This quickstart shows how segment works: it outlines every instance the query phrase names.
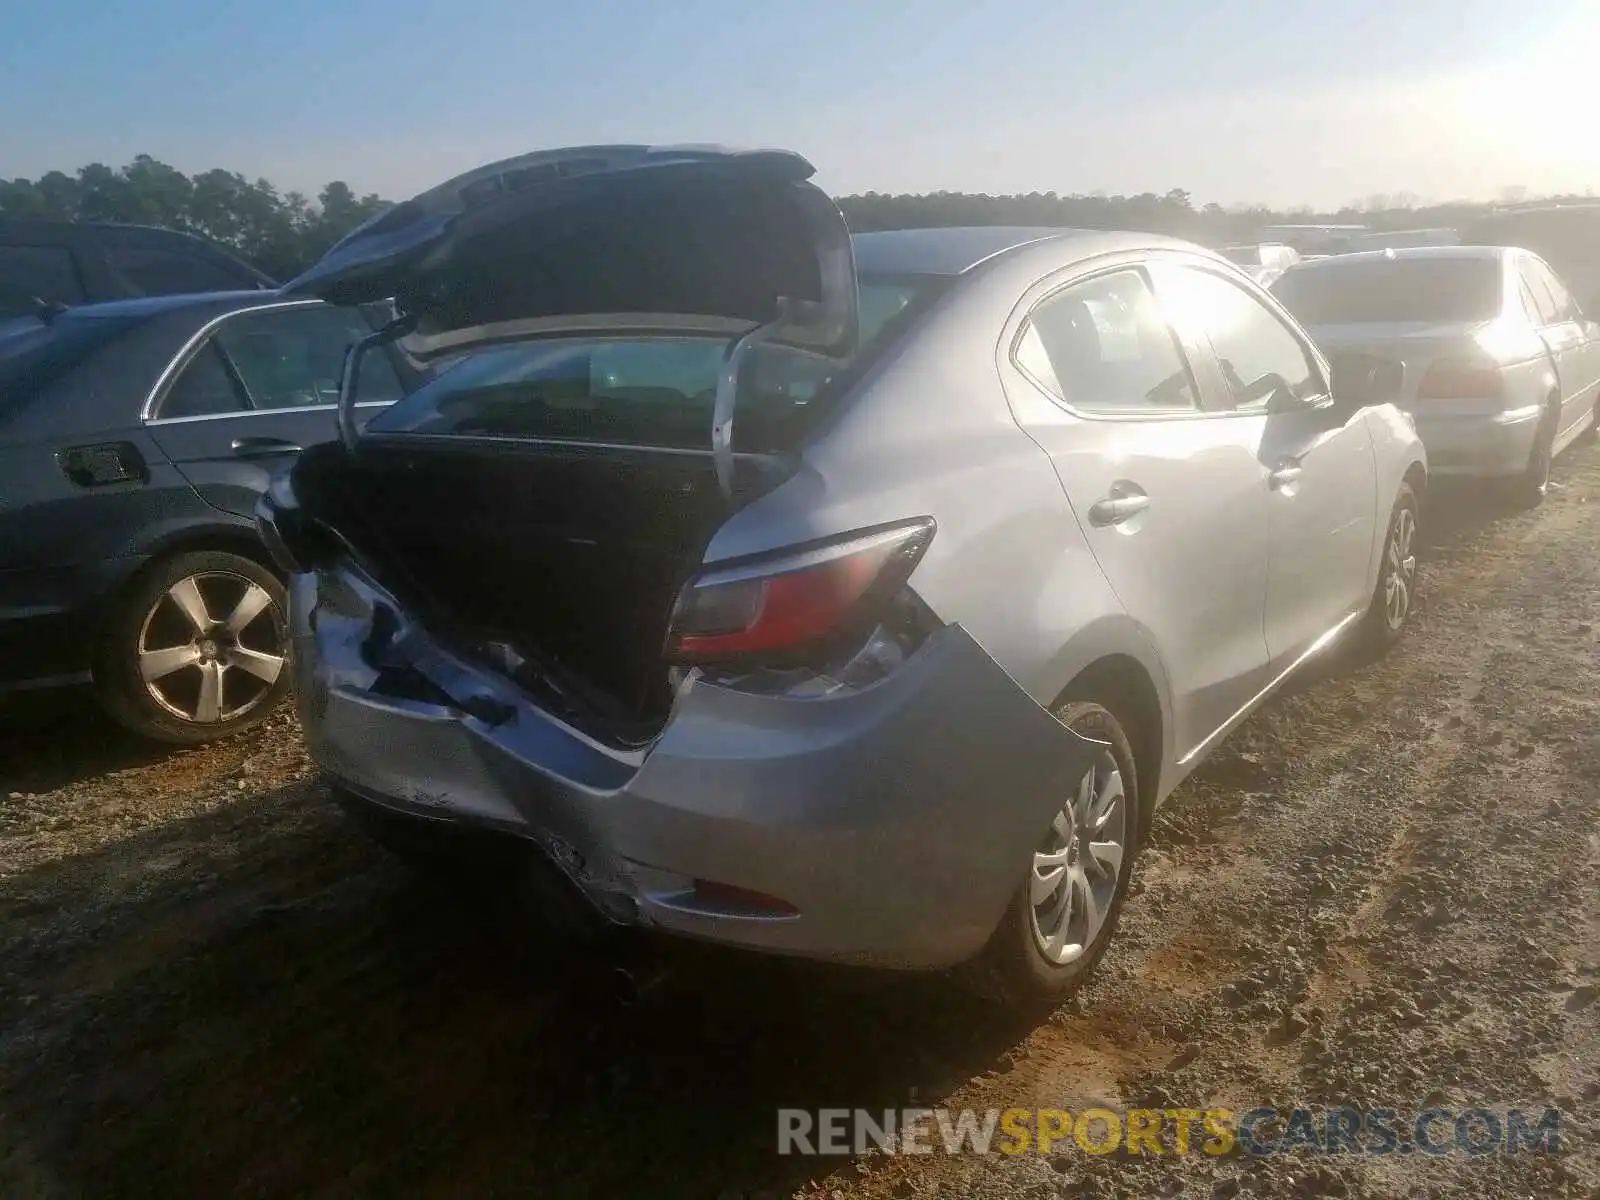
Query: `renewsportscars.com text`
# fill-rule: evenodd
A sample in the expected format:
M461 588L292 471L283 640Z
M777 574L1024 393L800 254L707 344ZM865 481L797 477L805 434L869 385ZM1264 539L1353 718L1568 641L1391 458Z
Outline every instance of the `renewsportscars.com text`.
M1389 1155L1507 1154L1560 1152L1561 1111L1429 1108L1408 1116L1393 1108L1256 1108L1241 1112L1223 1108L1114 1109L1094 1107L1075 1112L1055 1108L866 1110L860 1109L779 1109L777 1130L779 1154L826 1155L860 1154L874 1148L890 1154L1039 1154L1228 1155L1270 1156L1285 1153Z

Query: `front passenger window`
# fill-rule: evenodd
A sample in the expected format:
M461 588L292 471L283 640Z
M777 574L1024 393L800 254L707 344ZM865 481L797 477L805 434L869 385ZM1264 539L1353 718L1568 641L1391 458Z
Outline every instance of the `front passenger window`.
M1163 300L1180 324L1208 337L1224 374L1235 411L1265 411L1280 399L1309 400L1325 390L1318 369L1301 342L1273 312L1243 288L1217 274L1195 268L1175 267L1163 273L1159 282Z
M1015 350L1015 363L1040 386L1081 412L1110 416L1175 414L1194 411L1196 404L1188 368L1141 272L1127 269L1092 279L1051 295L1031 313Z

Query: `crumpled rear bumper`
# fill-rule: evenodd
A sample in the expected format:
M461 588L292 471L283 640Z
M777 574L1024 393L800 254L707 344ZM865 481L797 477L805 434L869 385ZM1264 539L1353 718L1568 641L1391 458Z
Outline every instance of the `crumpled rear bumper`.
M820 699L754 695L690 678L658 740L642 750L605 746L541 710L504 677L457 657L407 621L387 595L353 570L325 570L292 579L291 606L297 691L309 751L326 772L362 798L400 812L503 830L534 842L600 912L615 920L761 950L885 966L942 968L980 950L1027 873L1029 855L1096 750L1036 704L959 626L940 629L894 674L869 687ZM359 650L380 605L395 612L416 667L452 700L438 704L373 694L376 675Z

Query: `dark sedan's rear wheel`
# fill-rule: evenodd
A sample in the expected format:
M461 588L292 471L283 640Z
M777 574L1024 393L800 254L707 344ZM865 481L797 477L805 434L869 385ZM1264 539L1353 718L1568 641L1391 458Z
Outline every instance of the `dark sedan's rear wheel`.
M1012 1005L1058 1002L1068 996L1085 980L1112 938L1125 898L1141 827L1141 810L1134 756L1128 737L1112 711L1095 701L1068 701L1056 714L1064 725L1100 747L1054 817L1031 856L1024 881L983 954L967 968L967 982L986 995Z
M283 697L289 685L284 587L271 572L247 557L220 551L183 552L160 562L140 576L113 613L97 660L96 679L100 702L116 721L142 736L176 744L196 744L245 729L262 719Z

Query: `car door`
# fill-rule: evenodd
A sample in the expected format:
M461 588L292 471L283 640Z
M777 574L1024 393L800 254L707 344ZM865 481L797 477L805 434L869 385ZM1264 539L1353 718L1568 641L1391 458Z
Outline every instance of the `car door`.
M306 446L337 437L336 413L338 385L347 346L371 331L356 311L331 307L314 301L269 305L233 313L217 322L168 368L164 382L158 387L147 429L160 447L208 502L225 511L250 517L272 474L292 461ZM398 399L402 387L390 361L380 353L369 355L363 364L358 407L372 411Z
M1267 651L1262 628L1267 566L1266 482L1256 454L1253 422L1205 411L1184 349L1155 299L1144 263L1125 261L1088 275L1054 280L1030 306L1012 345L1014 410L1021 425L1050 456L1091 551L1125 609L1149 634L1171 684L1175 744L1181 756L1202 744L1244 706L1265 682Z
M1562 449L1583 426L1592 410L1596 390L1600 383L1600 348L1587 321L1565 285L1541 259L1529 254L1522 265L1523 273L1541 313L1539 332L1554 362L1561 395L1561 412L1555 444L1556 451Z
M1255 451L1263 471L1262 516L1268 532L1265 636L1274 676L1288 669L1344 621L1367 606L1379 510L1375 450L1363 415L1333 406L1324 365L1300 331L1265 295L1222 273L1201 265L1171 265L1159 267L1155 282L1163 301L1197 340L1204 337L1212 352L1210 362L1226 392L1220 402L1256 432ZM1385 518L1389 498L1381 499Z

